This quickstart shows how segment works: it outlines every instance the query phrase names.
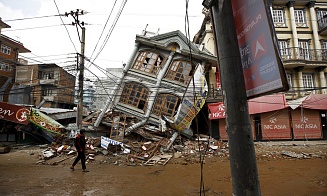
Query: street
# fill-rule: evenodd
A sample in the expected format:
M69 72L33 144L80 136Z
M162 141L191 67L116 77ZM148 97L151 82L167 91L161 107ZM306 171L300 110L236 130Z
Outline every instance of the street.
M58 164L51 164L51 160L47 161L48 164L35 164L39 161L38 157L39 147L33 146L22 149L13 149L8 153L0 155L0 166L1 174L0 179L1 195L115 195L119 196L138 195L232 195L232 184L228 157L220 157L216 156L206 157L203 166L203 178L204 190L200 194L201 167L198 156L190 157L172 158L166 165L143 166L138 164L132 165L125 163L126 157L117 158L100 155L95 157L95 161L87 163L88 173L83 173L79 162L73 172L69 168L73 160L73 156ZM324 140L322 145L304 145L300 143L296 145L276 145L256 144L257 162L262 195L315 195L327 195L327 146ZM279 155L283 151L306 154L308 158L295 158Z

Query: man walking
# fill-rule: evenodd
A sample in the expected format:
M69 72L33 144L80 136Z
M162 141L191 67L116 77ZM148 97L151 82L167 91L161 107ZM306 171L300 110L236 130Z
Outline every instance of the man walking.
M83 129L81 129L80 132L75 139L75 146L78 153L78 155L70 168L72 170L74 170L74 167L78 162L80 159L81 161L83 172L88 172L90 171L86 170L85 159L85 145L86 147L85 132L87 132Z

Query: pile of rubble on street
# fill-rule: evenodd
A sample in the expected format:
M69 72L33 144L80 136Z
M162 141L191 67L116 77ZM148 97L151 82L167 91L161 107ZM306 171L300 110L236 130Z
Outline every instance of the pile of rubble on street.
M169 150L165 152L164 151L166 139L158 141L139 141L129 138L121 142L110 144L107 149L101 147L101 138L97 138L87 137L87 144L86 155L88 163L101 164L105 163L117 165L140 166L166 165L170 160L172 163L191 164L200 162L200 156L204 156L206 160L217 157L228 159L229 155L228 143L226 142L216 140L203 135L194 140L187 139L181 136L177 139ZM256 143L255 144L257 160L297 159L327 158L327 151L322 151L310 152L315 151L314 148L308 149L308 146L301 146L303 145L289 147L273 146L269 147ZM61 144L41 145L38 164L43 164L56 165L66 160L73 160L77 153L71 142L66 141Z

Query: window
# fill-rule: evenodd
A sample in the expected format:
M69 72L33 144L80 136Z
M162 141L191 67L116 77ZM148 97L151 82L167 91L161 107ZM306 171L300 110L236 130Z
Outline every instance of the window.
M141 52L138 56L132 68L138 70L156 75L162 66L162 63L163 57L158 54L153 52L148 51L146 52Z
M48 88L44 88L42 92L42 95L45 96L51 96L53 94L52 89Z
M289 85L289 89L292 90L292 85L293 87L292 80L292 74L291 73L287 73L287 80Z
M302 75L303 81L303 87L306 89L313 89L314 87L313 79L313 75L311 74L304 74Z
M294 10L295 23L298 24L306 24L305 19L305 14L304 10Z
M54 72L52 71L47 71L43 72L43 79L47 80L48 79L54 79Z
M273 10L272 15L273 21L276 27L277 26L286 26L285 23L284 17L285 18L284 14L284 10Z
M289 42L285 40L280 40L278 41L280 52L280 53L283 59L285 59L283 58L289 59L290 53Z
M141 84L135 83L126 83L123 90L122 95L120 99L120 102L129 105L133 106L144 111L146 110L147 106L148 96L149 92L147 88Z
M318 10L316 11L317 15L317 18L318 22L324 19L324 16L327 15L327 10Z
M11 48L10 47L3 44L1 44L1 52L5 54L10 55L11 52Z
M14 71L13 70L12 66L7 63L0 61L0 70L8 72Z
M300 58L302 58L306 60L311 60L311 57L309 49L309 42L307 41L299 41L299 52Z
M191 77L190 74L191 74L192 66L189 62L185 61L174 61L167 74L165 78L172 80L177 81L181 83L186 84L188 83Z
M326 26L327 28L327 11L325 8L324 10L318 9L317 11L316 9L317 19L318 25L318 29L321 30L325 28Z
M153 113L158 116L164 115L169 117L173 117L177 109L180 102L179 98L177 96L169 94L159 94L157 97L153 110Z
M327 58L327 41L323 40L321 42L322 53L321 51L322 59L322 60L326 60Z

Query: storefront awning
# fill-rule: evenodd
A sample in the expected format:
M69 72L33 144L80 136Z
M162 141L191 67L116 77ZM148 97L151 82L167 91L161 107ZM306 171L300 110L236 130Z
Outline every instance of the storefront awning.
M327 110L327 95L325 94L312 94L305 97L294 100L288 101L287 103L293 110L299 107L311 109L322 110Z
M279 110L289 107L286 103L285 96L284 94L275 94L273 95L268 95L248 100L249 114L255 114L262 113ZM225 111L224 104L221 102L216 102L218 103L208 104L209 114L209 120L225 118Z
M251 99L248 102L249 110L249 114L255 114L262 113L279 110L289 107L288 106L286 103L285 95L283 94L272 94L274 95L270 95L262 96L257 98Z

